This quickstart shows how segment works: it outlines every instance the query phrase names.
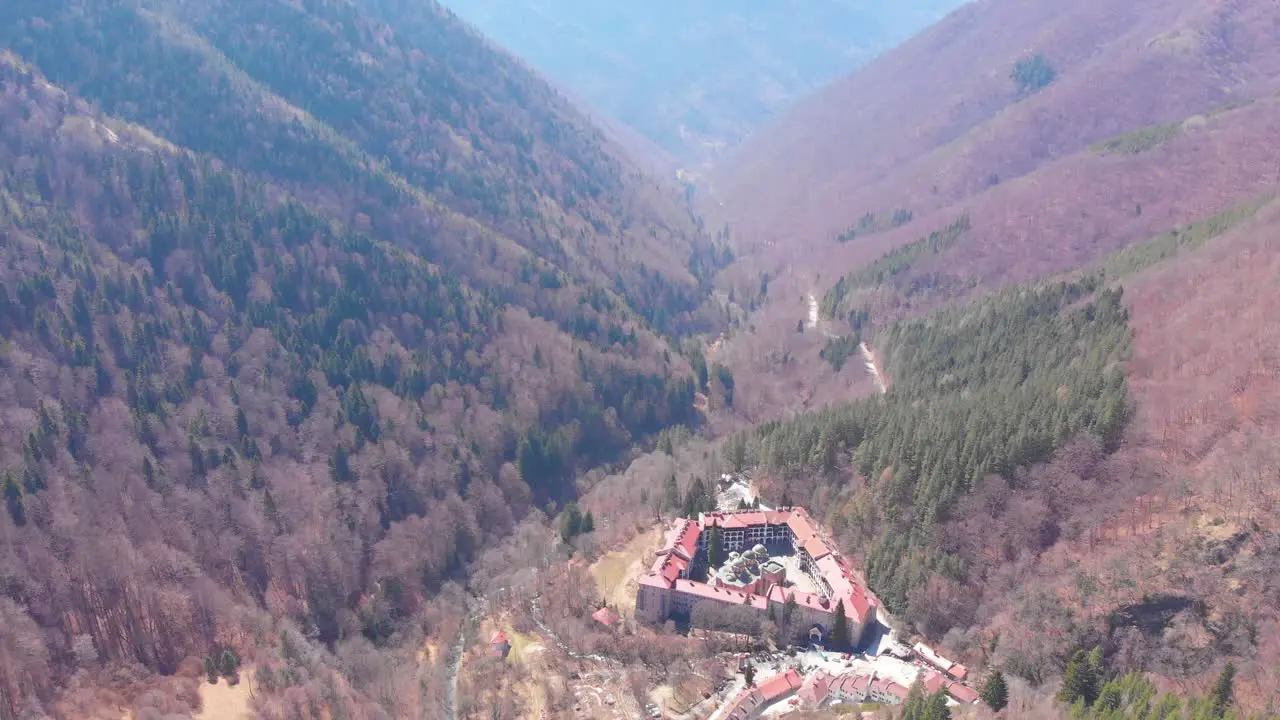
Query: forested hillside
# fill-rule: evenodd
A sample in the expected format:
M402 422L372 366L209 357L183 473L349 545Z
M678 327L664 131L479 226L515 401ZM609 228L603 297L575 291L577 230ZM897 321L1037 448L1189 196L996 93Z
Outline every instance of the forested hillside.
M550 300L558 272L625 297L659 329L688 328L699 303L699 283L723 258L701 237L690 216L663 189L648 180L546 86L511 59L497 53L436 5L385 0L308 2L192 3L162 0L142 3L15 2L0 10L0 41L63 85L112 114L144 126L183 147L213 155L236 168L276 180L350 224L398 242L479 284L530 303L563 307L567 300Z
M1058 712L1044 691L1056 685L1074 648L1099 646L1098 694L1087 695L1078 716L1108 717L1111 709L1142 715L1157 702L1176 718L1179 705L1140 676L1146 670L1201 688L1225 655L1245 665L1248 684L1239 694L1256 711L1274 697L1277 608L1267 574L1280 562L1274 527L1274 453L1264 446L1279 416L1267 396L1277 377L1272 321L1241 311L1215 313L1212 325L1230 336L1231 351L1212 338L1206 313L1170 312L1170 303L1192 306L1250 303L1276 265L1274 192L1261 198L1149 239L1061 277L1008 288L920 315L861 303L864 298L910 298L895 280L902 269L968 230L965 219L846 276L828 296L828 306L853 313L854 339L871 342L892 385L887 394L764 425L729 438L722 452L729 469L750 471L772 501L819 507L850 549L865 559L866 578L892 613L926 636L940 638L1023 683L1019 710L1039 717ZM1222 717L1225 704L1187 706L1187 717ZM1126 297L1133 285L1143 290L1137 302ZM1181 276L1197 272L1196 288ZM1242 276L1242 261L1257 265Z
M263 3L5 3L1 14L0 97L0 469L5 487L3 637L0 715L85 717L133 697L104 699L90 674L129 665L166 674L225 647L254 657L265 715L289 718L316 701L338 714L433 715L447 695L443 656L411 663L423 638L448 643L466 604L450 585L477 555L531 512L573 499L575 473L618 458L647 436L673 424L694 424L699 376L676 349L678 335L698 325L707 280L728 257L700 233L687 213L532 76L430 4ZM354 658L377 646L382 669L352 673Z
M1120 291L1104 287L1097 276L1004 292L978 303L895 324L876 337L876 343L891 350L885 366L895 385L889 394L785 422L774 421L728 441L729 460L739 468L757 467L780 485L773 491L808 505L840 508L834 524L853 532L854 546L867 548L867 578L891 611L907 614L910 595L936 571L962 579L967 571L959 559L937 551L935 535L938 524L950 516L959 497L1051 458L1057 448L1085 434L1097 438L1101 452L1115 449L1130 410L1119 362L1127 355L1129 329ZM849 482L856 477L864 486L852 495Z

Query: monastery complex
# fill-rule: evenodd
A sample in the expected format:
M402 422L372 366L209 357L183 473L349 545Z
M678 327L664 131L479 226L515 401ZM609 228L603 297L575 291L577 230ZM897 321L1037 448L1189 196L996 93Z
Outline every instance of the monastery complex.
M764 616L781 617L789 602L792 625L807 628L809 641L854 646L862 645L867 629L875 625L879 602L856 578L850 566L801 507L772 510L702 513L695 519L681 519L670 531L651 569L637 580L636 619L653 625L674 618L696 622L694 610L703 603L748 608ZM832 638L837 610L842 605L847 620L848 638Z

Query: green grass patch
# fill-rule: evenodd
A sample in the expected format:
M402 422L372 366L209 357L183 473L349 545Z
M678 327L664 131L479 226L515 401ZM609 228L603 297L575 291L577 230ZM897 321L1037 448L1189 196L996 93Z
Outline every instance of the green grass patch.
M1150 150L1179 135L1182 131L1183 122L1164 125L1150 125L1128 133L1120 135L1090 146L1091 151L1099 155L1136 155Z

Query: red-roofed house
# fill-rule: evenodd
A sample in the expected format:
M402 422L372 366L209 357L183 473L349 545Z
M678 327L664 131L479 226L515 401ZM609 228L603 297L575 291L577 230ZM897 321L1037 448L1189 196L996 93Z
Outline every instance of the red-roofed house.
M783 673L777 675L761 684L758 688L764 702L769 703L788 696L798 690L802 684L802 678L796 670L790 669Z
M505 658L510 650L510 645L508 637L502 631L498 631L491 637L490 644L490 653L496 657Z
M908 688L888 678L880 678L875 675L851 672L833 677L819 671L805 678L799 693L800 697L808 706L816 708L826 704L871 702L885 704L898 704L905 700L909 692Z
M620 618L616 612L607 607L602 607L593 613L592 616L595 621L607 627L612 627L617 624Z
M867 695L868 700L872 702L895 704L904 702L908 695L910 689L886 678L874 678L870 684Z
M950 682L946 688L949 695L960 704L973 704L978 702L980 698L979 694L973 689L968 686L958 682Z
M965 666L955 663L937 653L934 649L922 643L916 643L912 648L921 658L954 679L963 681L968 676L968 671Z

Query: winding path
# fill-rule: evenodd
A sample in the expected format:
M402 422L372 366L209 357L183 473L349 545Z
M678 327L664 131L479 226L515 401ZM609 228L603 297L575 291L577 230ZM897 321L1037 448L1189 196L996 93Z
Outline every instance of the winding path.
M457 716L456 699L458 678L462 661L466 648L474 638L479 626L479 620L487 609L487 602L483 597L471 596L468 600L468 610L458 634L458 638L451 650L447 667L447 676L448 680L444 702L446 717L455 720Z
M880 394L887 394L888 384L885 377L879 368L874 353L864 340L858 345L866 368L873 378ZM808 320L807 327L812 329L821 327L824 336L829 339L835 339L839 337L830 331L820 320L820 306L816 297L811 291L808 295Z
M864 340L858 346L864 360L864 364L868 372L872 375L880 394L886 394L888 389L886 381L878 366L873 352Z

